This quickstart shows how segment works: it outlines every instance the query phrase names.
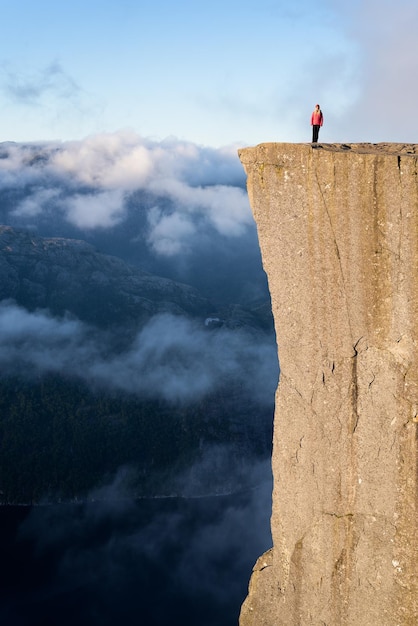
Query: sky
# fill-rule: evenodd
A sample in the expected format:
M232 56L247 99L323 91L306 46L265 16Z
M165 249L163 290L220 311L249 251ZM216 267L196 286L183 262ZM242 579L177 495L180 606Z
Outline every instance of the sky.
M211 147L252 145L267 141L310 142L310 114L316 102L321 104L325 122L319 138L324 142L387 141L417 142L416 105L418 58L418 5L415 0L370 0L315 0L215 0L199 3L189 0L74 0L65 3L54 0L0 0L3 29L0 59L0 140L22 142L75 140L98 134L128 130L156 142L171 138Z

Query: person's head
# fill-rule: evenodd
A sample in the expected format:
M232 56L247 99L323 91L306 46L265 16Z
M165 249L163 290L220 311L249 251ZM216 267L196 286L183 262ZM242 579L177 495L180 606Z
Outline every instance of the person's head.
M320 109L320 105L318 104L316 104L315 107L318 111Z

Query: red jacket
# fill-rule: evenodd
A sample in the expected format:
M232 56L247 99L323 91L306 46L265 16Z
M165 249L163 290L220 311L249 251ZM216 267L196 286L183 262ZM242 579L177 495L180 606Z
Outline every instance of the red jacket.
M321 110L317 111L315 109L312 114L311 117L311 125L317 125L322 126L323 124L323 115Z

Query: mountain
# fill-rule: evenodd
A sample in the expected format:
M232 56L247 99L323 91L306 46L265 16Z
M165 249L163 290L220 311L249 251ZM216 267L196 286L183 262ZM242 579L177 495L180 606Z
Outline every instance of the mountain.
M28 310L47 309L54 315L62 315L68 312L87 322L105 327L114 325L139 327L154 315L161 313L204 317L214 313L213 305L193 288L188 285L142 271L116 257L100 253L85 241L63 238L47 238L37 236L27 231L17 230L7 226L0 226L0 300L11 298Z

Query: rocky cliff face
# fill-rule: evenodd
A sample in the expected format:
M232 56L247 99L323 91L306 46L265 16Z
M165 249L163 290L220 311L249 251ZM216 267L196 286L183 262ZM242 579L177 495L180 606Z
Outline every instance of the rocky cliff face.
M418 464L417 459L418 393L418 145L372 144L329 145L291 144L264 144L238 152L248 177L248 189L271 295L281 371L277 393L272 464L274 475L272 525L273 549L255 565L248 596L241 610L240 626L342 625L361 626L418 624Z

